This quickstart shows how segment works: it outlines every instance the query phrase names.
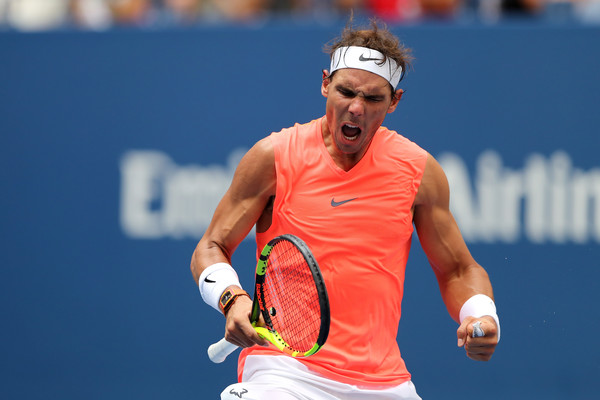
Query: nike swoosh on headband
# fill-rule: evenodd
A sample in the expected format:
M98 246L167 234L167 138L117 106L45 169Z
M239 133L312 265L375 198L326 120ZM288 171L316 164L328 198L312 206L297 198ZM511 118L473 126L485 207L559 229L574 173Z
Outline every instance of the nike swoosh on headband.
M383 60L379 58L369 58L365 57L361 54L359 57L359 60L364 62L369 61L378 61L382 62Z

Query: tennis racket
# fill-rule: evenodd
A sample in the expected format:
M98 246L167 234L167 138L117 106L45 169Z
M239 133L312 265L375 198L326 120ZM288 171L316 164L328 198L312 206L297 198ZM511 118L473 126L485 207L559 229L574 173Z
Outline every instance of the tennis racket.
M257 332L283 352L294 357L302 357L314 354L325 344L329 332L330 318L329 302L325 285L318 265L308 246L299 238L293 235L286 234L273 239L263 248L257 264L254 299L250 320ZM238 347L222 339L208 348L209 359L216 363L222 362ZM262 314L265 326L257 325Z

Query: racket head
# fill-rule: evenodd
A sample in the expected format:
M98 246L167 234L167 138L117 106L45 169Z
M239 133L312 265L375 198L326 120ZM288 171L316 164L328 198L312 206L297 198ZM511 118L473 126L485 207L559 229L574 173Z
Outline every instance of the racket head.
M306 243L296 236L289 234L285 234L272 239L263 249L258 261L256 274L255 303L251 317L258 332L286 354L296 357L302 357L312 355L322 348L328 338L330 322L330 311L326 287L318 263ZM261 314L266 326L256 326Z

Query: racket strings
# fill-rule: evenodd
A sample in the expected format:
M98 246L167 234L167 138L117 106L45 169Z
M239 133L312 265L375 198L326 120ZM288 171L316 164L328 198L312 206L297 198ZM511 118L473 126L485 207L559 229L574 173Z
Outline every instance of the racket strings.
M321 313L318 293L311 270L300 250L290 242L282 241L274 246L269 257L265 278L265 289L262 307L267 312L272 323L272 329L276 330L285 341L288 346L297 351L305 352L311 349L317 341L321 324Z

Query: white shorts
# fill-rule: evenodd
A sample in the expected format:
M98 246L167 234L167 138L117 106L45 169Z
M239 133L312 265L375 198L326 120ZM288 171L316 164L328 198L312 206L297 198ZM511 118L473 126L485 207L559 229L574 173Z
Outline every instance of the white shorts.
M250 355L246 360L241 383L236 383L229 386L221 393L221 400L365 400L421 400L413 384L410 380L396 387L364 388L331 380L313 372L297 360L286 356L272 356Z

